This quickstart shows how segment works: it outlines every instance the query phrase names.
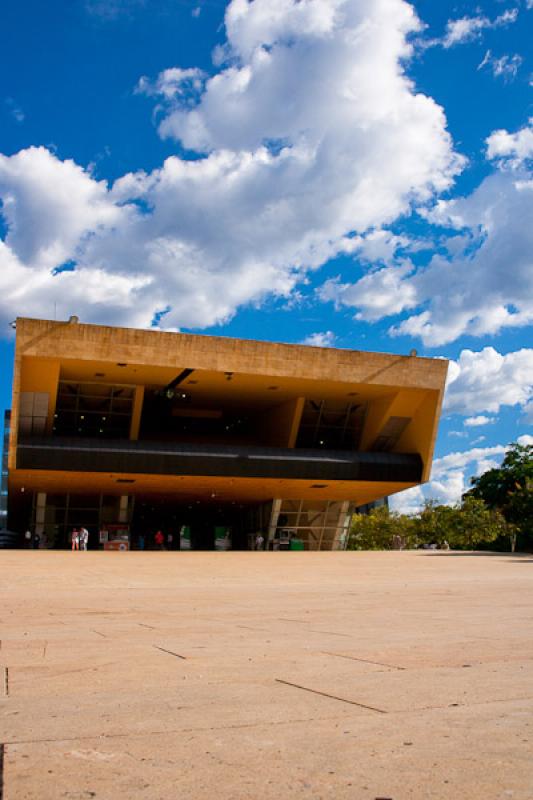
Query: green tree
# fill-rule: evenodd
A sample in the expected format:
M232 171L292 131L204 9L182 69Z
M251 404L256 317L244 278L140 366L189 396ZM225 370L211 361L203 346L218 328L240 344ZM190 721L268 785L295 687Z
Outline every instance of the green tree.
M467 496L463 501L456 518L457 522L454 532L450 541L450 546L460 548L475 549L478 545L491 543L501 534L502 530L500 515L489 510L481 498Z
M368 514L355 514L353 518L348 543L348 549L357 550L376 550L393 549L395 545L409 548L413 546L416 542L413 520L407 516L392 512L386 507L381 507L373 510Z
M444 505L438 505L432 500L428 500L419 514L414 521L417 536L420 542L429 544L434 543L441 545L446 541L449 543L458 527L458 516L460 512L457 508Z
M437 505L434 501L428 501L414 522L417 537L421 543L435 543L441 546L446 542L454 549L473 549L480 545L487 545L509 532L506 522L499 512L489 510L481 499L469 496L465 498L460 506Z
M489 508L500 511L508 525L506 534L512 536L512 529L521 539L521 545L529 546L533 545L533 446L513 444L508 451L500 467L489 470L478 477L472 479L472 489L464 496L482 499Z

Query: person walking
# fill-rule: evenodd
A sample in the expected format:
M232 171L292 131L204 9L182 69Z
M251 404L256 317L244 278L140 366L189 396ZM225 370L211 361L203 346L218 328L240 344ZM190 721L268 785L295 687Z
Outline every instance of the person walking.
M71 537L72 546L72 550L79 550L80 542L80 535L79 531L75 528L72 532Z

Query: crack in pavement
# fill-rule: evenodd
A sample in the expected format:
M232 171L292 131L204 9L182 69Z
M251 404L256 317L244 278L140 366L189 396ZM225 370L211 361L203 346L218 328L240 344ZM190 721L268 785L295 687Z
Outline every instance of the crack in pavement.
M279 683L306 691L343 702L348 704L353 705L382 714L388 714L386 710L381 709L367 705L361 703L324 692L307 687L302 686L285 680L276 678L275 681Z

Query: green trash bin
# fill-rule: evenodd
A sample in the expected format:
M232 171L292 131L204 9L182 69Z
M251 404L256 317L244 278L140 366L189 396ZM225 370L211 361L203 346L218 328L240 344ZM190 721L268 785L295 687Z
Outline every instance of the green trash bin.
M303 551L304 549L304 544L303 540L299 539L291 539L290 544L290 550L293 551Z

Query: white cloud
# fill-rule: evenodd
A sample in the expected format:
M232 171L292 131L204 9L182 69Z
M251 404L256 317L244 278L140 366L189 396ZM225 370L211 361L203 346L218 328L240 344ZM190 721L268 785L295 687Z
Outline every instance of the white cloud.
M203 70L196 68L190 68L184 69L175 67L167 69L160 73L154 82L145 76L141 77L136 88L136 92L154 96L160 96L166 101L175 101L181 104L192 105L198 98L204 86L206 75Z
M18 265L4 281L0 312L9 320L17 313L45 314L56 301L58 317L77 312L83 320L148 325L156 312L169 308L161 323L169 327L201 327L228 320L242 304L259 303L268 295L288 296L308 269L317 268L338 253L351 252L354 238L380 228L449 187L464 162L454 153L443 111L429 96L417 92L404 70L413 50L408 37L421 28L412 6L403 0L232 0L226 12L227 41L218 58L224 58L209 79L196 67L166 69L155 81L141 80L140 90L157 95L161 113L160 132L204 156L187 162L176 155L167 159L159 170L124 175L111 189L71 161L63 161L39 147L0 160L0 194L9 231L1 253L4 265ZM76 271L50 274L67 259L75 262ZM77 291L98 280L103 288L98 291ZM111 10L128 6L122 2L97 5ZM32 280L19 281L21 271Z
M463 350L456 362L451 361L444 404L445 411L462 414L477 414L482 411L497 413L502 406L525 406L533 397L533 349L524 349L503 355L498 352L492 347L486 347L480 351ZM480 414L465 420L465 425L482 425L494 420Z
M518 54L508 55L504 55L498 58L493 55L489 48L477 69L480 70L486 67L490 69L495 77L501 77L505 80L511 80L515 78L524 59Z
M424 500L432 499L442 504L451 505L460 502L462 494L470 488L470 478L477 476L488 470L498 466L509 446L497 445L483 448L475 447L467 451L455 452L434 460L430 481L421 487L415 487L393 496L390 502L391 508L402 513L415 513L423 506Z
M533 117L529 119L528 125L514 133L510 133L503 129L494 131L486 140L487 148L487 157L490 159L506 159L511 166L515 167L519 166L528 159L533 159Z
M413 271L411 264L407 263L403 265L387 267L368 273L354 284L343 284L337 279L332 279L326 282L318 291L319 297L324 301L333 301L337 307L344 306L356 307L358 311L354 318L371 322L416 306L418 301L415 286L404 279Z
M334 333L328 330L329 331L312 333L303 340L301 344L319 347L333 347L335 342L336 337Z
M483 426L494 423L496 420L495 418L491 418L483 415L479 415L477 416L469 417L465 419L463 424L468 427L476 427Z
M529 223L533 216L533 181L527 171L502 169L486 178L470 196L447 201L439 201L431 212L420 211L430 222L447 230L447 239L440 240L439 252L433 256L427 266L416 268L394 238L385 241L395 254L381 259L382 267L377 266L353 284L336 278L330 279L318 291L319 297L336 305L354 308L356 318L373 321L395 314L421 308L390 328L390 333L420 337L427 346L434 347L451 342L465 334L476 336L495 334L506 327L523 327L533 322L533 226ZM402 241L401 246L406 254L410 248ZM461 235L449 235L450 228L454 229ZM357 244L352 250L358 256ZM443 244L448 252L443 254Z
M71 160L60 161L44 147L32 147L9 157L0 154L0 196L3 203L2 212L9 229L6 242L12 253L29 267L36 269L50 270L61 265L65 261L74 257L85 236L111 228L127 217L127 211L120 208L110 199L105 182L98 182Z
M445 34L440 38L421 41L422 48L426 48L440 45L446 49L481 38L482 31L489 29L494 29L514 23L518 17L518 9L514 8L505 11L493 20L483 15L479 14L473 17L469 16L465 16L457 19L447 21Z
M446 33L442 41L443 47L449 48L455 45L469 41L475 38L479 35L480 31L490 26L490 20L486 17L479 16L477 17L465 17L454 20L448 20L446 28Z
M519 436L517 440L518 444L522 446L533 446L533 436L528 434L524 434L524 435Z
M453 341L463 334L478 336L497 333L504 328L525 326L533 322L533 227L530 223L533 213L533 182L525 172L502 171L487 177L469 197L438 203L428 220L466 232L470 246L450 256L435 255L427 267L406 279L419 304L426 303L425 310L407 318L390 332L420 337L428 346L437 346Z

